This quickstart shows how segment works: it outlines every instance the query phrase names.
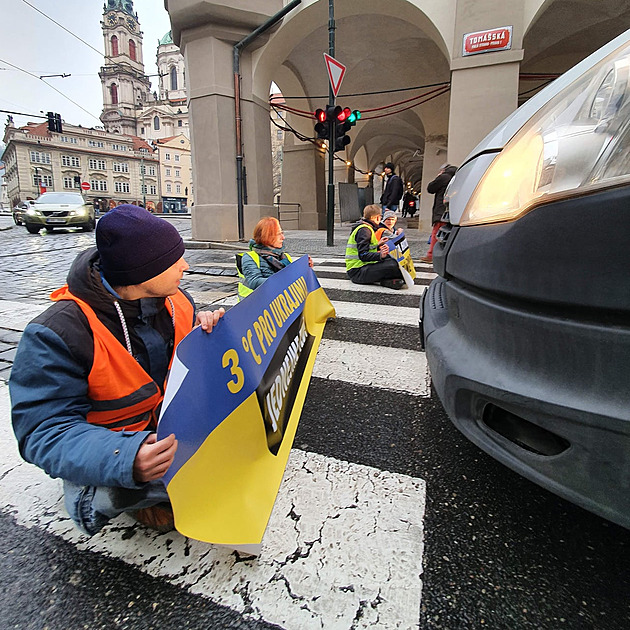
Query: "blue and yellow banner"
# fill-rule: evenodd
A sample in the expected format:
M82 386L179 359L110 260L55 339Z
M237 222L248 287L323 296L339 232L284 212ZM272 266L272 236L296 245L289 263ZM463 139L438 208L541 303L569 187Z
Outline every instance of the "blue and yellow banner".
M174 432L179 443L175 459L164 478L174 511L176 528L182 534L202 541L242 548L260 544L282 479L309 384L316 355L327 318L336 316L334 309L304 256L275 274L244 300L228 311L210 334L196 328L177 346L158 427L158 440Z

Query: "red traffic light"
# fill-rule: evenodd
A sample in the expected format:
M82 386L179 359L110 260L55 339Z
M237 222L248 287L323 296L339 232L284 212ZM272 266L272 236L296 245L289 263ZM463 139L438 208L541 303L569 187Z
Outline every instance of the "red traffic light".
M352 112L348 107L341 109L341 110L337 115L337 119L340 123L345 121L351 116Z
M317 109L315 112L315 118L321 123L325 122L327 117L326 114L325 110L321 109Z

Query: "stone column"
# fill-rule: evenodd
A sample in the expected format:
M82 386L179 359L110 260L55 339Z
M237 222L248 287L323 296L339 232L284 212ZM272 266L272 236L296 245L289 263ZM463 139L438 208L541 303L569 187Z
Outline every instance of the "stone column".
M518 88L520 64L523 54L521 50L474 56L477 58L465 58L453 63L451 83L450 115L449 120L449 146L448 161L453 164L459 166L469 153L488 133L518 107Z
M192 219L192 237L197 240L238 240L236 169L235 113L233 62L233 46L250 32L234 28L228 30L207 25L181 32L181 46L186 58L189 88L189 114L192 143L192 164L195 187L195 203ZM249 238L257 221L262 216L276 213L273 204L270 127L267 103L252 95L251 64L251 52L248 48L241 55L240 64L241 78L241 106L244 165L247 176L247 202L244 207L244 226L245 238Z
M497 2L493 0L458 0L456 7L453 54L451 65L451 89L448 137L449 142L448 162L459 166L473 148L498 124L517 107L520 63L523 58L522 42L524 31L524 0L512 0L508 2ZM465 34L493 29L502 27L512 27L511 49L464 56L462 48Z
M326 154L310 143L294 144L292 136L286 136L283 152L282 179L282 191L281 202L286 203L299 203L301 207L299 223L299 230L321 230L326 229L326 203L325 160Z

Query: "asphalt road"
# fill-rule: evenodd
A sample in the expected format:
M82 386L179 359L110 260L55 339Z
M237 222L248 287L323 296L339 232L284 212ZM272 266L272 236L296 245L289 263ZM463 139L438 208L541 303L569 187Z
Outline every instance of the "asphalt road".
M576 507L511 472L472 445L449 422L439 401L432 395L411 395L405 391L404 375L392 370L392 383L380 375L378 384L367 385L316 376L312 380L294 445L302 451L426 481L421 596L417 624L397 625L373 623L372 627L413 627L454 630L483 627L497 629L627 629L630 618L630 532ZM301 628L300 624L273 625L252 609L235 610L181 586L182 580L156 577L111 555L87 549L38 526L26 527L15 510L0 506L0 584L0 626L4 628L62 629L97 628ZM61 285L76 251L93 244L93 234L73 233L27 235L25 228L11 228L9 217L0 217L0 284L4 300L39 304L51 290ZM419 352L417 330L409 325L345 318L328 323L324 338L330 343L358 342L370 350L364 361L367 367L396 362L397 351ZM204 304L223 301L234 290L233 253L215 250L188 251L191 270L184 285ZM326 290L335 304L360 299L365 309L373 306L413 308L418 300L401 292L360 294L343 289ZM7 376L19 332L5 329L0 321L0 379ZM190 220L178 219L174 221L185 237L190 235ZM25 488L7 488L7 476L0 477L4 493L21 493ZM358 613L353 623L334 627L368 627ZM336 272L322 271L320 277L333 277ZM138 536L136 530L128 529L127 537ZM331 262L317 264L331 269Z

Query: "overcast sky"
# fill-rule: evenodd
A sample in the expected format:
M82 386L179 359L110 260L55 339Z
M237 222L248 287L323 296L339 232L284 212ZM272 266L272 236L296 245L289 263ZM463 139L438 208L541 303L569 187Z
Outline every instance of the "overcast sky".
M24 0L0 0L0 13L2 20L0 27L0 109L39 115L48 111L58 112L67 123L91 127L103 124L98 120L102 110L102 91L98 72L103 63L104 46L101 25L104 0L26 0L31 4L99 51L99 54L29 6ZM150 75L157 72L155 65L157 43L170 29L170 21L162 0L134 0L133 5L138 17L143 35L143 53L146 73ZM45 74L72 74L67 78L50 78L45 80L72 100L76 105L37 78ZM39 122L43 120L27 116L14 116L15 125L22 126L28 121ZM8 114L1 112L0 138ZM153 90L157 89L157 77L151 77ZM30 72L34 77L15 69L10 64Z

